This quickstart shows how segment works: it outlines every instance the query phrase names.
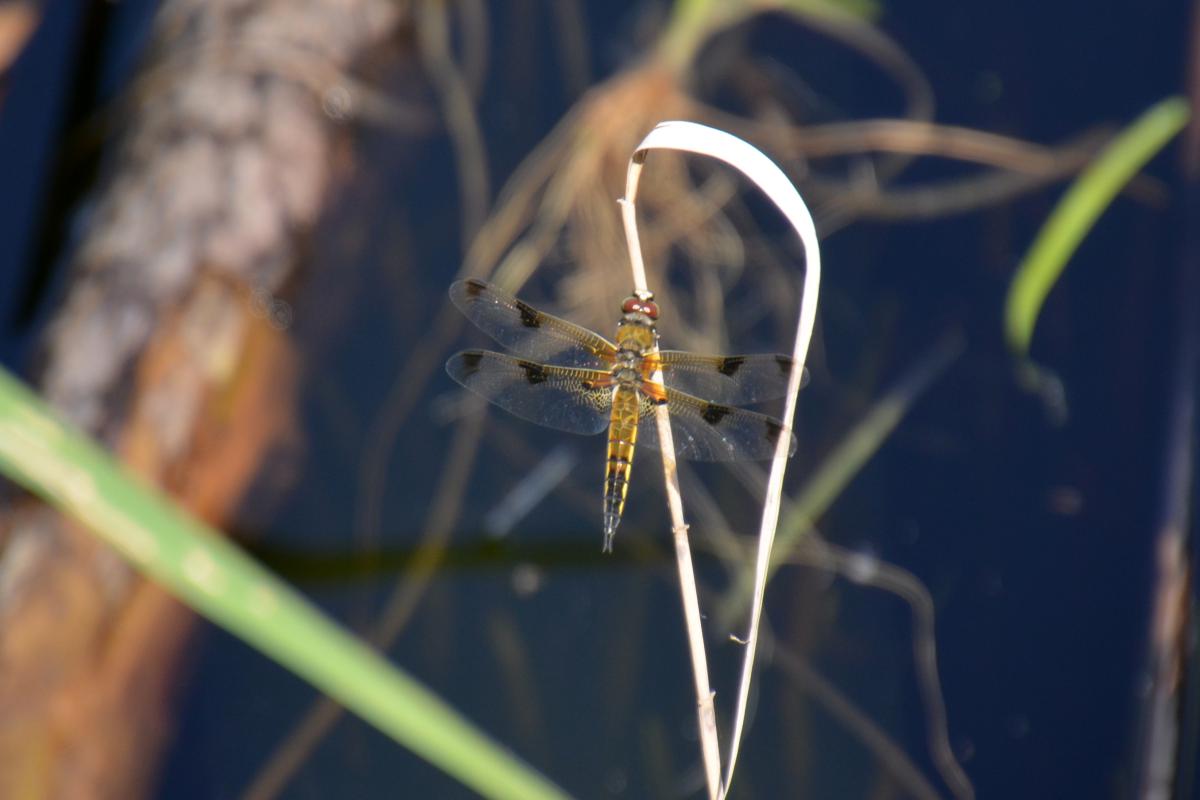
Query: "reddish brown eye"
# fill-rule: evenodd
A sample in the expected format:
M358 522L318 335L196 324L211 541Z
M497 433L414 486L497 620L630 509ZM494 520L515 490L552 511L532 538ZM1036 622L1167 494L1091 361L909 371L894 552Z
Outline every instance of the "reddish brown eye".
M630 314L635 313L642 314L653 320L658 319L658 307L652 300L644 300L636 296L630 296L622 303L622 309L623 313Z

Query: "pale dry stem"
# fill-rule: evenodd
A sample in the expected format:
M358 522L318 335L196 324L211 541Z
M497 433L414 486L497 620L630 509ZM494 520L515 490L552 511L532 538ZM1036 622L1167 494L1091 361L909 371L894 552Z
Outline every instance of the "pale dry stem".
M693 123L675 121L658 124L647 136L631 158L626 185L626 200L621 203L635 287L645 290L645 275L634 207L642 165L648 150L661 148L705 155L734 166L761 189L792 225L804 248L806 261L793 355L795 366L789 377L783 419L786 431L791 429L804 365L814 329L820 277L820 256L815 227L803 200L780 169L755 148L729 134ZM723 781L712 773L719 768L719 752L699 613L698 594L693 576L667 409L659 406L658 419L667 491L677 549L680 579L700 713L700 733L710 796L725 797L731 782L742 737L762 613L762 603L782 497L782 485L791 437L780 436L771 469L760 528L754 599L727 763ZM652 377L661 383L661 370Z
M722 794L720 771L721 762L713 693L709 678L698 595L683 509L673 437L666 405L658 405L656 417L677 564L687 637L690 650L696 696L698 726L707 789L710 800L714 800ZM629 163L625 194L620 203L629 255L635 294L649 295L638 230L635 205L641 171L653 130L635 151ZM663 384L662 368L656 368L651 380L659 385Z

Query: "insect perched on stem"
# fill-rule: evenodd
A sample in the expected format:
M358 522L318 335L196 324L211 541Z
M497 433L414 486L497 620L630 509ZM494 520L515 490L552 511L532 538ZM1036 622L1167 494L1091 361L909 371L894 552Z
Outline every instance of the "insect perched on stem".
M474 324L515 355L468 349L451 357L445 366L449 375L466 388L515 415L538 424L573 433L594 434L609 430L603 508L605 553L609 551L624 508L636 444L658 449L655 406L667 404L677 458L700 461L768 460L773 457L779 436L790 436L789 456L796 450L796 437L776 418L732 406L782 397L794 364L792 357L776 354L721 356L657 349L659 309L649 291L623 300L615 344L591 331L538 310L483 280L456 281L450 288L450 299ZM665 385L654 382L651 375L661 367Z

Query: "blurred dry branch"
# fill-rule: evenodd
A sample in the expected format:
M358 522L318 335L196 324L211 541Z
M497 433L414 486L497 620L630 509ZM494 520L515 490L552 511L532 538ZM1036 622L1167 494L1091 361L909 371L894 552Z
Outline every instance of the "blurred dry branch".
M301 5L281 0L177 0L162 9L146 79L131 96L112 169L72 263L69 288L46 339L38 386L62 415L110 444L139 475L171 491L193 512L220 528L273 452L292 446L297 357L286 335L292 309L280 296L293 276L304 234L311 229L341 178L328 100L355 59L381 43L400 17L390 0L316 0ZM171 699L175 671L193 621L190 613L130 571L116 556L42 507L20 502L3 510L0 527L0 796L134 798L147 795L172 726Z

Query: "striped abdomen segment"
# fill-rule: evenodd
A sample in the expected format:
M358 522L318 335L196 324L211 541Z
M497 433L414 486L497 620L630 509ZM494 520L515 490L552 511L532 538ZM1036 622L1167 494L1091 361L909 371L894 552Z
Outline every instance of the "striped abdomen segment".
M631 386L619 385L614 389L608 440L604 498L604 552L611 552L612 540L623 513L634 452L639 418L639 397L637 389Z

